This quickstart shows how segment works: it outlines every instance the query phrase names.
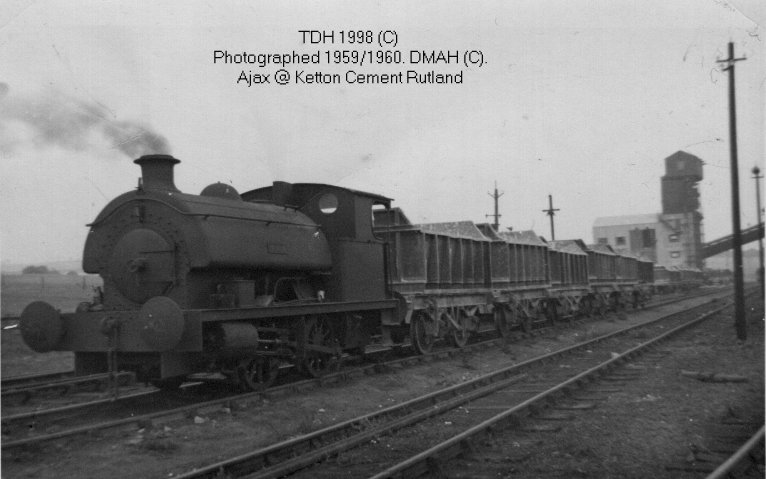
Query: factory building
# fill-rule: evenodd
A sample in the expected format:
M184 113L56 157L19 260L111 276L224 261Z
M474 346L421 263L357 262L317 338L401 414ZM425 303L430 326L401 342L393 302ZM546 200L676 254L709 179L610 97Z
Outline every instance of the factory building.
M678 151L665 159L665 174L661 179L662 213L645 214L597 218L593 224L594 243L610 244L616 251L632 253L643 256L663 266L672 266L702 268L701 248L703 241L702 215L699 210L700 206L697 185L702 179L702 160L695 156L682 151Z

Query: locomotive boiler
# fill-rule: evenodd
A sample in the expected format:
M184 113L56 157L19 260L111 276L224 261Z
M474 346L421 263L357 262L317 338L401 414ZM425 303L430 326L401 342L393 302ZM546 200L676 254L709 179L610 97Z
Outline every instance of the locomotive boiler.
M62 314L45 302L33 302L22 313L20 327L25 342L36 351L74 350L76 375L119 369L135 371L139 379L170 387L180 384L185 376L199 371L219 371L248 389L259 389L271 383L281 366L293 365L311 375L319 375L336 364L344 350L363 349L383 323L397 323L397 301L390 299L384 277L384 244L372 235L371 212L374 205L390 206L389 198L327 185L278 183L241 195L230 186L216 182L197 195L181 193L173 183L173 167L180 161L168 155L148 155L135 160L142 172L137 188L112 200L92 223L84 249L83 270L102 276L104 286L92 303L82 303L73 314Z

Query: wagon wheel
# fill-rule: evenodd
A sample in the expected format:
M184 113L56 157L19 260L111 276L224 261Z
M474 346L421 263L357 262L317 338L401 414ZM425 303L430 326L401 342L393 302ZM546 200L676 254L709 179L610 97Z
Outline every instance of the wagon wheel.
M651 297L651 293L649 292L641 292L640 298L639 301L639 305L641 309L645 309L649 300Z
M608 309L616 313L617 312L621 309L620 299L618 295L613 293L614 294L611 294L608 300Z
M623 311L627 310L628 304L626 300L625 300L620 296L619 295L616 299L617 309L619 311Z
M508 339L510 336L510 329L512 322L509 317L513 314L512 310L506 310L506 308L501 305L497 305L495 308L494 315L495 327L499 335L504 339Z
M243 359L237 366L237 375L239 379L239 384L245 389L251 391L263 391L272 385L278 376L279 370L279 361L275 358L263 357Z
M338 343L337 339L333 333L329 320L324 317L312 317L307 320L305 329L306 333L305 338L305 344L308 346L320 346L326 348L338 349ZM309 375L316 378L338 369L340 365L339 354L335 354L321 351L316 351L306 348L301 365L303 370Z
M627 301L623 296L618 294L619 295L615 295L615 312L619 320L626 320L627 316L626 312L627 310Z
M545 305L543 313L545 317L546 321L548 325L554 327L559 318L558 309L556 305L556 300L552 299L545 300Z
M433 346L435 339L433 333L435 327L433 319L426 313L421 312L413 316L410 326L411 343L418 354L426 354L430 352Z
M555 300L552 305L553 313L553 317L555 321L564 322L567 324L574 324L576 309L569 299L563 296Z
M523 332L528 333L532 332L533 320L530 314L526 310L522 310L520 317L520 324Z
M603 298L603 297L599 295L595 298L593 310L594 314L598 315L602 319L606 317L607 312L606 303Z
M547 301L541 308L537 308L535 312L535 322L540 323L545 326L555 327L556 325L554 321L553 322L553 317L549 313L549 309Z
M586 317L590 317L592 313L592 306L590 298L582 298L579 303L579 311L581 316Z
M465 347L470 337L470 332L468 328L469 318L463 311L459 311L458 314L457 321L456 321L460 328L451 327L450 335L453 345L459 348ZM445 323L451 324L448 318L447 317ZM442 314L449 316L446 312Z

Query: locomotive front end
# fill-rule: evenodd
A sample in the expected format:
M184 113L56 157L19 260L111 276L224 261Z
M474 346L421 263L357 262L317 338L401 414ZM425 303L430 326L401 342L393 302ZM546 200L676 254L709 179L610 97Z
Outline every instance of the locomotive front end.
M148 155L135 160L143 171L137 188L112 200L91 224L83 255L83 271L101 276L104 285L92 303L82 304L75 313L62 314L45 302L33 302L22 312L20 328L25 341L34 351L74 351L76 374L89 374L115 368L134 370L142 380L176 377L198 370L214 356L235 356L242 347L241 337L251 338L245 348L259 349L257 324L225 312L295 301L320 301L324 290L323 282L332 266L329 244L320 226L298 210L269 202L245 202L231 186L218 183L205 188L199 196L183 193L174 186L173 167L180 161L168 155Z

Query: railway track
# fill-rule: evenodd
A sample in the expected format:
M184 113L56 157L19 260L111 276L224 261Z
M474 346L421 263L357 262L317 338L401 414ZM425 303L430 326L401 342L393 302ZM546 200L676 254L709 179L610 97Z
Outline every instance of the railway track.
M4 406L14 403L26 404L34 397L46 394L53 394L61 396L75 392L83 392L104 391L112 387L125 387L135 384L135 374L123 371L112 375L108 373L74 377L73 373L61 373L47 375L47 380L39 376L33 378L28 384L22 382L17 385L9 385L3 384L0 393Z
M154 389L113 397L47 409L41 409L2 417L3 435L2 449L7 450L99 431L120 430L137 426L159 425L193 414L198 414L230 407L234 403L246 402L254 399L287 397L293 394L328 385L348 381L355 377L365 376L399 367L405 367L424 362L435 361L470 352L494 347L500 340L495 339L467 345L463 350L450 349L440 350L424 355L411 356L349 368L317 378L297 380L286 378L287 382L264 391L239 394L234 392L225 384L216 391L215 386L207 392L219 396L214 399L199 401L205 395L201 390L205 383L192 382L182 386L183 394ZM531 337L543 333L536 331L532 333L525 333L523 337ZM50 434L45 432L49 430L56 430Z
M224 391L216 391L211 388L201 392L204 383L190 383L177 392L170 392L154 389L143 390L126 394L117 398L106 398L70 405L6 416L2 418L3 438L2 449L6 450L103 430L116 430L151 423L154 418L161 417L171 418L174 414L206 406L202 399L206 394L214 396L213 402L231 394Z
M761 428L754 434L740 447L718 467L711 473L707 477L707 479L722 479L730 477L763 477L764 469L764 453L765 427L761 425Z
M601 394L620 392L630 380L638 379L642 374L642 366L630 367L635 360L648 359L647 355L661 354L650 350L662 341L667 341L678 333L700 324L726 307L722 307L696 318L657 337L608 360L593 369L585 371L554 387L546 390L527 400L494 416L479 424L436 444L420 453L400 461L373 474L363 476L378 479L393 477L418 477L428 471L450 470L453 477L471 477L471 473L482 473L482 468L468 471L455 465L451 460L466 453L470 454L478 449L478 442L499 431L512 427L512 431L503 433L503 444L508 444L517 437L515 431L524 430L534 432L556 431L561 428L549 423L567 418L561 417L561 410L569 412L595 408L598 401L607 399ZM482 453L476 453L472 460L474 465L481 462Z
M67 371L19 376L4 378L0 382L0 389L13 388L18 388L16 389L44 384L51 381L56 381L72 377L74 376L74 371L72 370Z
M109 378L107 374L95 375L79 378L74 378L74 370L57 372L1 378L0 383L0 390L7 391L14 396L24 395L27 401L38 392L53 389L63 393L79 390L78 384L88 385L99 381L103 384L102 378ZM709 290L679 297L661 298L651 302L643 309L651 309L710 294ZM3 324L9 323L14 324L18 322L19 317L2 317ZM528 337L523 333L515 332L515 337ZM71 386L66 383L71 380ZM539 328L535 334L539 334Z
M398 439L382 440L388 434L409 434L422 444L427 440L423 431L442 431L448 436L457 427L466 429L465 433L451 439L449 444L439 444L410 463L403 459L400 469L387 470L381 477L397 476L401 471L432 469L435 460L442 460L443 451L459 452L471 447L474 435L503 421L517 421L520 417L543 409L546 403L592 380L592 376L612 371L629 358L633 358L640 350L630 332L640 328L645 336L648 327L655 329L658 336L665 337L669 322L694 324L684 319L691 315L697 317L700 309L709 311L710 305L702 305L695 313L685 312L672 314L651 322L638 325L560 350L400 404L246 454L202 467L177 477L189 478L236 477L278 477L297 472L297 477L359 477L370 473L377 465L365 463L374 460L380 465L389 465L395 455L384 444L395 444ZM345 453L356 447L352 461L325 460ZM626 351L614 358L612 352L621 348ZM621 380L620 375L612 374L611 379ZM577 402L572 407L587 407ZM428 421L432 426L423 426Z
M2 418L4 438L1 449L6 450L65 438L96 431L116 430L168 423L183 417L229 408L234 404L264 397L271 398L286 397L296 393L330 384L348 381L355 377L363 376L419 363L443 359L493 347L505 340L494 339L471 344L462 350L452 349L439 350L427 355L411 356L348 368L316 379L296 380L257 393L237 394L227 387L216 387L216 383L204 390L204 383L193 383L185 385L181 395L153 390L132 393L118 398L112 397L84 403L27 412L6 416ZM529 333L515 332L511 342L545 333L547 329L536 329Z

